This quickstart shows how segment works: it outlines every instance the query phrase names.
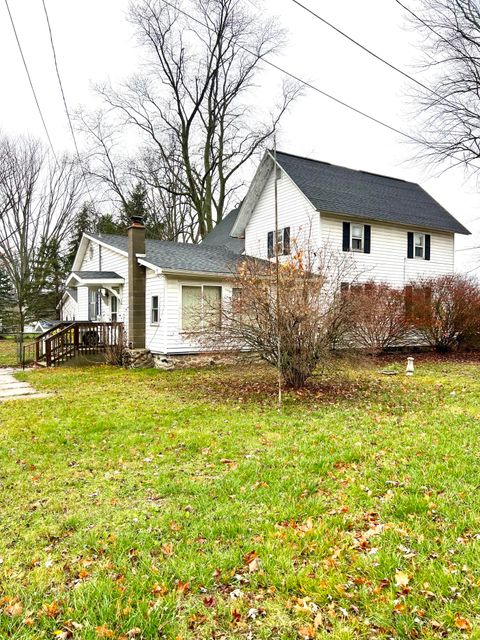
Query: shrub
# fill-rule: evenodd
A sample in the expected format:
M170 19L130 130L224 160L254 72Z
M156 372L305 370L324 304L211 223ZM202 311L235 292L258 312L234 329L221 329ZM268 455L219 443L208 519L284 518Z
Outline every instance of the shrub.
M354 346L365 350L371 353L379 353L400 343L406 336L409 326L405 313L404 291L393 288L385 283L376 283L372 281L361 285L351 286L346 294L350 311L350 321L349 336Z
M299 250L280 264L278 279L279 303L277 308L277 281L275 263L261 260L247 259L240 264L234 277L232 303L222 305L220 327L218 321L211 331L204 332L202 339L210 340L210 344L250 349L267 362L275 366L279 365L285 387L301 388L317 367L330 357L331 346L341 333L346 323L346 302L340 292L340 282L348 277L353 268L350 257L322 251ZM278 345L280 341L280 361L278 364Z
M430 345L440 352L447 352L478 336L480 329L480 287L475 279L461 274L454 274L431 278L420 279L411 283L407 289L407 314L414 328Z
M105 363L114 366L124 366L126 347L127 349L127 339L126 334L124 330L119 331L118 337L118 341L107 345L105 351Z

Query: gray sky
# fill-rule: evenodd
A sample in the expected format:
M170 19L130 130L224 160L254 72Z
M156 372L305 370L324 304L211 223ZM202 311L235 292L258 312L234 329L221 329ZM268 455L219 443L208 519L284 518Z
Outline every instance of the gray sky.
M283 122L278 147L285 151L355 168L394 176L417 182L472 231L472 236L457 238L457 250L480 243L480 214L480 191L474 179L466 180L463 170L457 169L444 173L411 161L415 150L399 136L353 113L308 89L303 98L293 105ZM248 0L270 14L276 15L288 30L288 44L276 63L330 93L403 131L412 132L415 126L407 97L409 82L369 56L288 0ZM97 105L91 84L108 80L116 84L139 66L142 53L135 45L130 24L124 19L129 0L84 0L77 2L62 0L46 0L54 35L61 74L68 103L71 111L81 104L91 109ZM383 57L419 78L419 72L413 66L420 56L415 34L407 28L405 14L394 0L303 0L303 2ZM40 103L55 147L60 152L73 147L56 78L41 0L10 0L10 6ZM0 0L0 54L3 91L0 98L0 127L4 133L30 133L45 137L14 38L4 2ZM262 79L263 90L260 95L264 109L282 80L281 74L267 68ZM480 260L480 251L457 251L457 270L471 270ZM405 4L415 10L418 0L406 0Z

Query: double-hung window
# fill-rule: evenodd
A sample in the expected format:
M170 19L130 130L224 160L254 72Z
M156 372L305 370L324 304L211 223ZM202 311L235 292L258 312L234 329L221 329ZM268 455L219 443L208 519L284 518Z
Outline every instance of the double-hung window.
M431 235L426 233L418 232L407 232L407 259L430 260L431 258Z
M117 322L118 318L118 298L114 295L112 293L110 301L111 311L111 322Z
M425 234L419 233L414 233L414 252L415 258L419 258L424 259L425 245Z
M152 296L151 299L151 325L155 325L159 324L159 296Z
M290 227L286 227L278 229L277 236L277 249L278 255L290 255ZM267 250L268 258L271 258L275 256L275 251L274 238L275 234L273 230L267 233Z
M364 246L364 225L358 224L351 224L351 232L350 245L352 251L363 252Z
M353 252L369 254L371 250L371 225L367 224L363 224L356 222L348 222L344 221L342 235L343 233L342 245L343 251L351 251Z

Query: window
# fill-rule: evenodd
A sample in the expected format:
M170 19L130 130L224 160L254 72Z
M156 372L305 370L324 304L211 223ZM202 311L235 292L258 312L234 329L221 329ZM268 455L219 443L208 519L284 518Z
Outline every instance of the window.
M425 241L425 235L420 233L414 233L414 252L415 258L419 258L424 259Z
M110 300L111 300L110 304L111 308L111 322L117 322L118 320L118 298L114 295L112 295Z
M278 255L290 255L290 227L286 227L278 230L277 237L277 247ZM275 256L274 239L274 231L272 231L267 234L267 250L268 258L271 258Z
M182 286L182 330L187 331L197 331L207 328L220 328L221 324L221 310L222 290L222 286L198 285L193 286Z
M354 251L363 252L364 240L364 225L352 224L351 227L351 237L350 242L351 250Z
M430 260L431 250L431 235L429 234L417 232L407 232L407 258L409 259Z
M342 243L342 249L347 252L349 251L365 253L366 254L370 254L371 250L371 225L367 224L352 223L348 222L343 222Z
M155 325L159 323L159 297L157 296L152 296L151 299L151 325Z
M89 320L94 321L98 320L101 316L102 311L101 308L101 291L98 289L89 289Z

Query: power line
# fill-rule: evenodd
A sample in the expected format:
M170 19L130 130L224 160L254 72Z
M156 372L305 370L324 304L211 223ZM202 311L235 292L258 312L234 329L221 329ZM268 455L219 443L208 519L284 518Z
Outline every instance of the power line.
M59 164L52 142L37 96L31 77L16 28L12 14L7 0L5 0L5 3L15 37L22 60L35 101L47 138L52 151L53 156L57 165Z
M274 63L244 46L236 44L238 47L276 70L329 99L361 116L366 118L375 123L412 141L418 143L417 139L401 130L355 107L325 91ZM169 6L201 26L210 30L208 26L201 21L182 9L167 0L162 0L164 4Z
M427 28L433 33L439 37L442 38L441 34L430 25L407 6L404 4L399 0L395 0L396 3L406 11L414 18L422 24Z
M74 144L80 168L93 209L95 207L90 189L83 166L75 133L67 103L59 68L50 20L47 9L45 0L42 0L46 20L47 24L56 73L61 93L65 111L68 121L71 134Z
M341 35L368 54L393 70L430 93L431 93L442 99L445 99L433 89L423 83L373 51L324 18L314 11L297 0L290 0L294 3Z

